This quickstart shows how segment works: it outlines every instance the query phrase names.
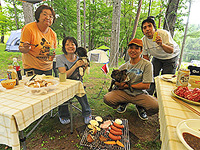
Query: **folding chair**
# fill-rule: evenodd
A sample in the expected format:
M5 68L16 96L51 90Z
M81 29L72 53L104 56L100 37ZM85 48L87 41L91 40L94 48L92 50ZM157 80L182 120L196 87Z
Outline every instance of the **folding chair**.
M69 99L66 103L63 104L65 105L69 105L70 109L69 108L70 112L70 124L71 128L70 133L73 134L73 112L72 107L73 107L79 111L82 112L82 110L77 107L72 103L74 103L73 99L75 98L73 98ZM56 116L58 113L57 111L54 115L53 112L53 110L51 110L51 112L49 113L51 113L50 117L52 118Z

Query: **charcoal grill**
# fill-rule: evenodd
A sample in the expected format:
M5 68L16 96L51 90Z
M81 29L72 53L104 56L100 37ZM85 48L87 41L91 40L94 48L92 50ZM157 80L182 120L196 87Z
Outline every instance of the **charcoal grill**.
M125 147L118 146L117 144L113 145L109 145L104 143L105 142L100 141L99 136L102 135L105 137L109 138L108 141L112 141L108 136L108 134L105 129L101 129L101 131L99 131L95 134L97 135L93 135L94 137L94 142L89 143L87 140L88 133L89 134L91 133L88 131L92 130L87 127L86 128L84 132L83 136L81 140L80 145L89 147L90 149L101 150L109 150L113 149L118 150L130 150L129 132L128 124L128 120L126 119L121 119L122 121L123 126L124 124L124 128L122 129L122 133L120 142L122 142L123 143Z

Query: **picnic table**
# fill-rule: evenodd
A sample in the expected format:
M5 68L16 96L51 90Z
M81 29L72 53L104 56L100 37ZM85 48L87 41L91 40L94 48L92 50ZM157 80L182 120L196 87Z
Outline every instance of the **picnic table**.
M20 145L19 132L25 129L32 123L37 120L50 111L60 105L72 98L76 95L82 97L85 93L83 85L80 81L72 80L67 79L66 82L60 82L56 88L50 91L46 94L40 95L36 95L28 92L24 87L24 80L20 81L20 84L16 86L12 89L8 89L0 90L0 144L4 144L10 146L14 150L20 150ZM0 87L1 89L4 87ZM54 79L57 80L59 79Z
M162 142L161 149L162 150L188 150L180 140L177 134L177 126L181 121L189 119L200 119L200 116L199 116L195 113L180 103L176 101L171 97L172 95L172 90L176 89L176 84L174 83L165 81L161 79L161 75L155 78L158 102L159 104L159 111L160 131L160 138ZM200 111L200 105L187 104L189 105L189 106L198 111Z

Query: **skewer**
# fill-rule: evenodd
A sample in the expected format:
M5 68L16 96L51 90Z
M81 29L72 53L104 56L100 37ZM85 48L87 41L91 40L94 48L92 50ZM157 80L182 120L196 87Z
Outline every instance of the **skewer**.
M189 109L196 114L200 116L200 112L190 106L184 102L175 97L172 96L170 97L176 101Z
M37 44L30 44L30 43L28 44L36 47L39 45ZM20 43L26 43L21 41L20 41Z

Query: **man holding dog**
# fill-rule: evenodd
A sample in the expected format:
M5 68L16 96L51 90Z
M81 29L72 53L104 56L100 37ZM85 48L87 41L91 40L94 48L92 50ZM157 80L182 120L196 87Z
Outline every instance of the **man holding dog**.
M125 82L119 83L120 82L115 82L115 84L118 88L118 90L114 90L104 95L104 102L115 109L117 109L117 112L122 113L126 111L126 108L129 102L136 105L136 109L140 118L143 120L148 120L147 114L148 115L152 115L158 112L158 103L156 98L148 94L146 90L150 87L150 85L153 81L153 71L152 64L147 60L141 57L143 44L142 40L138 39L134 38L136 39L132 39L128 45L128 53L130 57L130 61L127 62L119 67L119 70L122 70L127 69L127 73L131 81L131 87L133 88L133 92L131 92L129 86Z

